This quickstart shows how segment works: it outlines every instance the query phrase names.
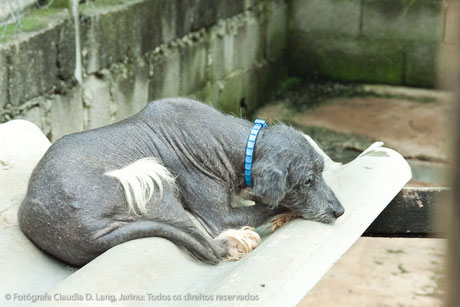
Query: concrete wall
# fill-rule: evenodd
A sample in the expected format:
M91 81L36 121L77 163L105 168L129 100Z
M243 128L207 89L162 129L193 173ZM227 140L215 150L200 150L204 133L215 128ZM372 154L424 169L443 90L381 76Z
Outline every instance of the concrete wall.
M97 0L80 5L78 19L81 48L76 48L75 31L75 21L70 13L68 1L56 1L55 5L47 9L36 10L22 18L20 30L14 24L1 28L0 47L0 122L15 118L25 118L37 124L51 140L71 132L98 127L119 120L137 112L148 102L157 98L182 95L189 95L213 104L225 111L240 115L250 112L263 102L267 94L266 89L273 88L276 81L282 79L286 71L282 56L287 43L287 3L283 0ZM81 84L76 81L75 74L77 55L81 58Z
M449 4L454 1L430 0L291 0L291 7L289 47L291 57L290 61L292 72L296 75L304 77L349 81L394 84L423 87L432 87L436 85L437 54L440 48L449 48L454 28L448 17L450 9Z
M265 102L267 96L288 74L309 78L428 87L436 86L436 70L453 71L451 62L437 62L438 53L444 57L457 52L458 41L455 37L456 24L451 1L433 0L96 0L78 1L80 5L76 19L71 15L71 0L54 0L49 7L30 11L18 21L0 28L0 123L16 117L32 120L53 140L67 133L101 126L124 118L137 112L149 101L168 96L192 96L213 104L225 111L240 115L246 115ZM444 85L450 78L448 74L442 74ZM23 3L27 0L11 0Z

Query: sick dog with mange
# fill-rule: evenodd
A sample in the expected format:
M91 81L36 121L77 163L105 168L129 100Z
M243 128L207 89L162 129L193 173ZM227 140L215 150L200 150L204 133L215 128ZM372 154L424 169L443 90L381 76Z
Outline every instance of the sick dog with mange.
M182 98L171 98L150 103L138 114L109 126L65 136L54 143L35 168L30 179L27 194L19 209L18 216L21 229L30 240L43 250L70 264L82 266L115 245L134 239L146 237L164 237L185 248L197 259L214 264L226 259L236 259L255 248L261 239L252 229L282 212L295 212L299 217L331 224L345 211L323 179L324 159L307 136L287 126L279 125L261 129L256 142L252 168L252 188L247 187L244 176L246 146L252 125L249 121L223 114L209 106L194 100ZM244 190L246 196L256 203L252 206L232 208L231 197ZM189 212L198 220L211 236L204 234L190 218Z

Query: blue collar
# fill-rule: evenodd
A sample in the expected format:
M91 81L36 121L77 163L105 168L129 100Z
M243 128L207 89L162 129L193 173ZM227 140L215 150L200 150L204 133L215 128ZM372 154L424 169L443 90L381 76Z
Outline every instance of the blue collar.
M254 150L257 137L261 128L266 128L268 127L265 121L260 119L256 119L248 137L245 154L245 165L244 170L245 182L248 187L252 187L252 167Z

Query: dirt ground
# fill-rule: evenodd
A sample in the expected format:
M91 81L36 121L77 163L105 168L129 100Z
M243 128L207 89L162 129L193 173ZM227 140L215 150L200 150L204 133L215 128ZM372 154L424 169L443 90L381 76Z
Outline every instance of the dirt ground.
M347 306L359 307L364 306L442 306L442 283L444 270L445 240L441 239L399 238L370 238L362 237L352 247L312 290L298 306L320 306L324 307Z
M442 306L443 285L444 259L446 240L440 239L405 238L368 238L362 237L352 247L301 302L300 306ZM412 161L413 172L415 176L415 164L420 163L422 171L426 163L439 163L447 169L449 146L448 139L450 104L446 98L429 102L412 99L371 97L337 98L330 99L315 107L302 110L293 110L286 101L279 101L260 110L257 116L272 122L278 120L287 121L303 129L308 133L312 129L325 129L313 138L318 141L323 137L330 137L328 130L338 133L345 145L350 138L363 137L371 141L375 140L384 141L387 146L396 150ZM433 180L422 177L411 181L410 186L439 186L443 180ZM362 145L353 145L354 149L363 149L368 146L365 141Z
M306 123L310 126L319 126L346 133L353 133L384 141L388 147L395 148L405 157L431 159L440 159L447 160L446 156L447 146L445 138L439 137L447 134L448 123L447 118L451 106L447 103L424 103L399 99L377 98L361 98L335 99L323 106L298 115L294 120L301 123Z

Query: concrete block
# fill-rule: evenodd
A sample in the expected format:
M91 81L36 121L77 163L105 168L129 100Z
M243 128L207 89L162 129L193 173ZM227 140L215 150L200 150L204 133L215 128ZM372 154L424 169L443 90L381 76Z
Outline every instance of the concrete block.
M236 15L244 11L245 5L245 0L221 0L220 2L219 0L218 13L218 18L227 18Z
M405 0L401 1L383 0L364 0L363 7L363 24L362 33L366 38L371 39L400 40L423 41L441 41L443 38L443 21L444 15L442 1L435 0L417 1Z
M219 102L219 97L221 94L224 88L224 82L222 81L218 81L214 82L208 82L204 88L198 91L193 94L194 95L201 101L202 101L219 109L220 109Z
M340 37L357 37L359 33L361 0L310 0L306 1L302 0L293 0L290 4L290 11L292 15L289 25L290 31L296 32L313 33L317 36Z
M134 84L135 80L134 71L134 63L119 63L113 64L110 68L111 75L110 84L110 88L111 98L116 106L115 120L117 121L126 118L135 113L134 111L132 98L134 90Z
M280 67L283 63L280 61L269 63L268 62L263 65L258 66L247 72L244 77L244 100L242 104L244 111L243 115L247 116L252 114L259 108L266 104L267 100L270 96L278 87L278 82L285 79L287 75L287 69L284 67Z
M51 131L50 135L52 142L63 136L75 132L84 130L85 112L83 104L83 89L79 86L77 86L64 95L54 95L52 101L49 111L47 115L47 120L49 123Z
M99 76L91 75L86 78L83 85L84 90L83 95L83 99L85 108L85 112L87 112L87 121L84 127L86 129L91 129L103 126L111 123L114 119L114 115L116 111L115 107L112 101L110 90L110 77L106 72L105 75Z
M81 11L83 64L88 73L93 73L108 67L113 63L121 62L126 57L133 57L142 55L158 46L161 42L161 32L164 26L160 25L160 14L161 6L165 2L151 1L133 1L120 4L90 5L83 6Z
M283 1L272 1L268 3L267 18L266 16L267 24L267 38L266 49L265 54L268 59L274 59L280 56L287 46L287 41L288 33L287 29L288 15L288 8L287 4Z
M188 38L184 43L180 51L181 60L180 61L180 88L179 90L180 94L189 94L205 86L206 82L206 71L207 59L206 44L203 32L202 36L194 38Z
M438 43L413 43L408 46L405 51L406 55L404 80L404 84L412 86L433 88L435 86L437 73L436 68L436 64L438 53Z
M11 46L9 49L9 71L8 75L9 83L9 102L13 105L18 105L56 87L59 83L58 52L59 34L64 27L68 27L71 25L67 21L70 17L66 11L52 11L52 15L39 16L30 18L47 24L44 30L37 25L38 30L34 30L28 33L24 33L8 37L9 42L7 44Z
M256 69L254 69L245 73L243 82L245 86L244 89L243 97L240 101L240 106L242 115L245 116L252 113L263 103L266 96L267 84L267 79L268 67L263 66Z
M250 70L257 62L262 60L264 57L266 42L266 36L267 22L264 15L260 12L252 12L248 14L245 14L243 18L231 25L235 29L230 29L230 31L236 31L233 41L233 64L232 71L238 69L245 71Z
M44 128L44 121L45 113L43 109L38 106L35 106L27 110L22 114L16 117L19 119L23 119L31 122L38 126L41 130Z
M180 91L180 66L181 56L179 50L176 48L164 48L152 56L149 60L149 100L154 100L162 98L179 96Z
M56 63L58 71L58 81L65 81L73 79L75 68L75 30L73 22L71 19L65 19L62 25L57 29L57 33L58 37L56 46L57 48L57 59Z
M116 106L116 111L115 120L117 121L128 117L138 112L148 103L149 83L148 72L149 74L149 68L147 63L141 59L137 59L135 63L114 65L111 70L112 77L111 84L111 96Z
M192 31L192 26L194 22L194 18L196 17L195 11L197 8L198 0L176 0L167 2L171 5L175 2L176 10L177 10L176 15L176 37L179 38L184 36Z
M1 230L0 235L0 248L1 252L0 263L0 269L2 273L2 286L0 290L0 297L2 306L7 306L31 303L30 301L18 301L13 299L9 301L4 300L6 294L14 295L29 294L36 295L45 293L73 273L75 269L45 254L35 246L23 235L18 226L13 226Z
M58 72L56 64L57 55L56 38L56 32L52 30L43 35L34 36L25 41L21 41L14 45L11 51L10 59L9 83L10 103L14 105L19 105L24 102L33 98L50 89L56 84Z
M234 62L234 34L227 31L227 24L220 20L217 25L211 28L209 32L209 39L208 62L209 67L208 72L208 78L211 80L221 80L231 73L234 67L233 60Z
M159 16L161 33L161 42L166 43L173 40L177 37L177 32L176 28L177 24L177 0L162 0L160 6L159 12L162 14Z
M217 22L218 12L218 7L221 2L213 0L195 0L194 14L192 26L192 31L195 31L204 27L209 27Z
M402 47L396 43L384 41L348 40L338 40L320 39L309 37L301 37L302 44L297 44L298 47L291 53L290 64L291 71L296 75L315 79L320 78L335 80L395 84L401 84L403 80L404 58Z
M84 14L84 23L86 26L82 28L82 32L89 32L82 34L82 48L84 56L82 60L88 74L94 73L104 68L108 67L113 63L121 61L125 56L129 56L128 47L132 38L128 36L129 22L126 17L129 9L125 7L125 10L112 11L88 16ZM139 47L137 44L134 48Z
M148 52L155 49L161 42L161 29L160 25L161 15L160 5L159 1L148 1L145 3L141 3L134 6L134 11L132 15L137 21L137 25L133 26L135 32L139 33L140 37L133 43L140 43L140 54L143 55Z
M0 110L4 108L9 102L9 73L10 51L10 46L0 45Z
M43 133L47 136L50 135L50 129L49 124L46 119L46 115L50 107L51 101L46 98L42 96L37 97L32 99L26 103L30 106L23 111L19 115L14 118L27 120L38 126Z
M243 116L243 111L241 105L243 104L245 99L244 94L244 86L245 76L243 72L236 72L224 80L222 80L223 87L222 91L219 96L218 105L222 111L233 114L237 116Z
M266 43L266 20L264 15L259 11L248 12L243 15L239 15L224 21L220 21L217 25L210 30L209 52L208 61L209 66L208 77L212 80L222 80L231 73L237 70L245 71L249 70L260 61L263 61Z

